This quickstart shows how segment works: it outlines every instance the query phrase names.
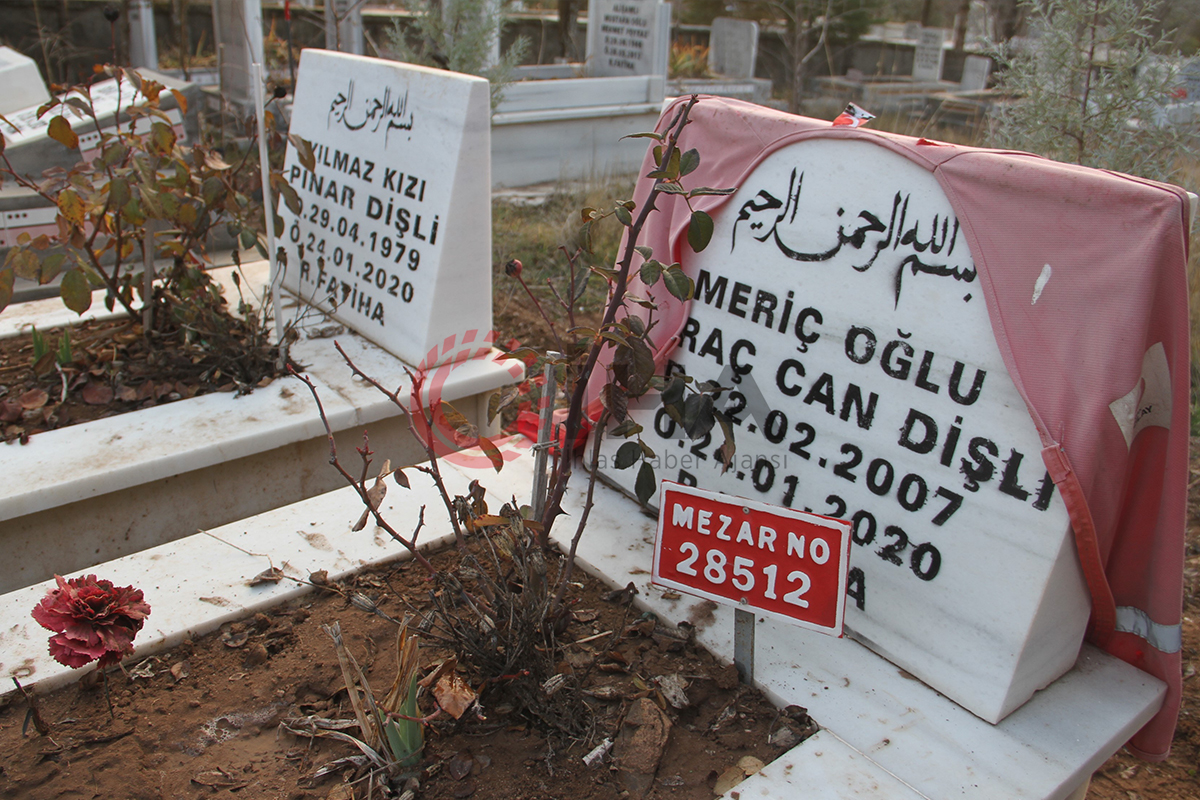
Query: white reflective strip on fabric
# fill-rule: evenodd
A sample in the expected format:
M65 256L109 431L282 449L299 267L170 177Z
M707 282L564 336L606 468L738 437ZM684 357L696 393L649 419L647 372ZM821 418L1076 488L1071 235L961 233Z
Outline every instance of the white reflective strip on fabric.
M1135 607L1119 606L1116 610L1115 630L1140 636L1156 649L1165 653L1180 652L1182 644L1182 632L1181 625L1165 625L1154 622L1147 613Z

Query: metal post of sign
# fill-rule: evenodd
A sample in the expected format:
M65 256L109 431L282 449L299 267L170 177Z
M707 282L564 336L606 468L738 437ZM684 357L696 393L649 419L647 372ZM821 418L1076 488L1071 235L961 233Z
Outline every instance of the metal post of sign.
M535 449L534 484L532 490L533 519L541 520L543 514L547 493L546 474L548 451L554 440L552 429L552 422L557 390L554 363L546 362L544 370L545 381L542 390L542 397L538 430L538 439Z
M752 685L754 678L755 613L741 608L735 608L734 633L734 662L741 680L744 684Z

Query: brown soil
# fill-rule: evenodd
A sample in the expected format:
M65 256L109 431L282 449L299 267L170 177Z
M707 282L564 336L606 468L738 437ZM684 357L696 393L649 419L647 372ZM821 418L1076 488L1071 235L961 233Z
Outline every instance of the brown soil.
M22 732L27 704L14 692L0 713L0 798L167 798L225 796L287 798L366 797L363 773L352 768L314 779L315 770L334 759L357 754L350 744L326 739L309 740L282 731L280 721L298 717L352 718L334 649L322 626L339 620L349 647L378 693L389 687L395 674L395 625L350 604L345 597L357 591L376 599L381 609L396 617L421 608L430 588L422 570L411 564L358 576L351 584L253 618L126 668L135 679L112 671L110 680L115 716L110 722L102 687L74 685L40 699L41 715L51 726L50 736ZM481 698L486 718L432 723L416 798L474 798L484 800L629 797L611 758L589 769L581 758L606 737L616 737L624 714L643 697L665 709L673 724L655 783L642 797L710 799L718 775L750 755L767 763L784 751L767 740L787 726L792 741L815 730L801 709L780 715L760 694L737 683L736 671L673 635L678 629L640 616L623 598L605 599L610 589L585 576L563 642L567 642L560 668L581 682L594 720L588 737L570 742L547 734L510 706L502 683ZM667 704L654 679L677 674L686 679L688 705L680 711ZM449 653L423 645L422 672Z
M70 328L70 359L60 365L58 356L64 329L41 331L46 352L37 359L32 334L0 338L0 440L25 442L30 435L121 413L212 392L237 391L244 394L273 380L271 358L248 358L244 353L256 351L254 328L232 317L224 317L227 331L221 338L236 345L237 351L220 353L203 339L186 343L178 335L159 338L152 345L143 334L141 325L127 319L102 322L86 322Z

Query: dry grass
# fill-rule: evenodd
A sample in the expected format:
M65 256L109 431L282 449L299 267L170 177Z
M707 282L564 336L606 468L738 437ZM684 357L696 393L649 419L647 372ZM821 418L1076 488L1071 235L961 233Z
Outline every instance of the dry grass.
M505 275L504 265L515 258L522 262L524 280L553 318L560 319L562 314L556 298L546 282L551 281L564 297L570 281L568 260L562 248L573 254L580 245L580 211L584 206L604 210L633 195L634 176L623 176L554 185L534 202L500 196L493 200L493 283L494 313L499 324L513 316L529 318L535 327L543 327L539 316L519 284ZM623 228L611 217L592 228L591 253L583 253L576 262L577 281L586 281L586 287L575 309L583 319L598 315L608 294L604 282L587 271L588 264L613 266ZM529 343L529 336L513 331L517 338ZM509 337L501 330L501 341Z

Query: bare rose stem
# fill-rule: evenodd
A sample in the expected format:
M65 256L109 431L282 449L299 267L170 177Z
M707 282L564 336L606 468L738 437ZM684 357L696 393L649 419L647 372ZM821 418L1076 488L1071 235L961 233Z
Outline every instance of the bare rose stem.
M377 524L411 553L414 559L431 574L437 574L437 571L417 549L416 544L419 531L423 527L425 506L421 506L419 520L410 538L406 539L400 534L381 516L377 507L373 505L368 496L365 477L361 480L354 478L342 465L337 455L333 433L315 386L307 376L298 373L289 366L289 371L307 386L317 404L320 416L326 431L330 449L329 463L338 471L357 492L365 505L371 512ZM369 450L360 451L364 461L364 474L369 461L368 456Z
M586 500L574 535L572 539L562 572L554 595L553 608L557 609L562 604L573 569L578 544L582 537L593 503L594 490L596 482L601 441L610 414L606 408L596 423Z
M448 513L455 535L457 548L465 550L466 540L454 509L454 505L445 487L438 463L438 457L432 443L432 420L427 416L421 394L424 382L424 375L416 375L404 366L404 370L412 385L412 394L416 399L417 408L424 431L424 435L416 429L413 413L399 397L397 392L392 392L381 385L378 381L361 370L335 340L334 345L354 374L366 381L386 396L407 418L410 431L424 450L429 461L429 467L418 465L415 468L430 475L433 479Z
M660 192L661 179L655 184L626 235L626 243L619 270L603 319L597 330L603 331L614 323L617 309L623 305L636 244L650 212L655 209L655 201ZM594 340L585 365L578 375L572 396L565 427L565 443L574 442L580 428L583 411L583 398L590 378L606 340L598 336ZM560 461L552 479L553 485L542 520L543 529L539 536L539 544L547 548L554 521L562 512L561 501L573 468L572 458L564 457ZM669 132L660 162L663 166L669 163L692 108L698 101L698 96L693 95L668 126Z
M505 271L508 276L515 278L526 292L548 326L556 341L558 352L565 352L565 348L554 324L545 311L541 303L531 290L522 277L523 265L519 259L513 259L505 264Z

